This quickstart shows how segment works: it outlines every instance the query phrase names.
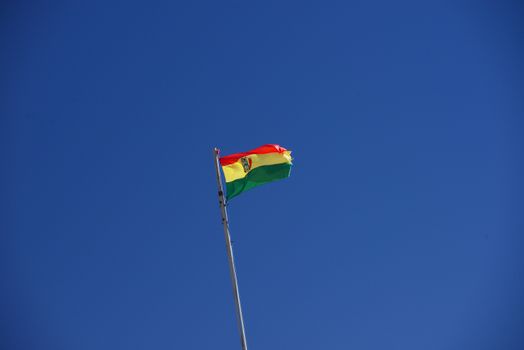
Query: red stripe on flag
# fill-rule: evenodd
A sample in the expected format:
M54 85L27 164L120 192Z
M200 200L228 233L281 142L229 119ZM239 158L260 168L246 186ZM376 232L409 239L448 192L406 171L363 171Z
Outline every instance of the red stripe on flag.
M238 161L239 159L248 155L255 154L279 153L283 153L288 150L283 147L276 144L267 144L246 152L229 155L220 158L219 160L221 165L223 166L232 164Z

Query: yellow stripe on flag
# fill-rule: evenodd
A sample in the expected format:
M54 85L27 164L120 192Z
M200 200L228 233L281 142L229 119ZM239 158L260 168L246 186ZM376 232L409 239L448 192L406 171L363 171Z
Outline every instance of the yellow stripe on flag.
M291 164L292 160L291 151L286 151L282 153L251 154L243 158L251 162L249 170L246 172L242 163L241 159L234 163L222 167L225 177L226 182L230 182L239 179L243 178L252 170L258 167L262 166L286 163Z

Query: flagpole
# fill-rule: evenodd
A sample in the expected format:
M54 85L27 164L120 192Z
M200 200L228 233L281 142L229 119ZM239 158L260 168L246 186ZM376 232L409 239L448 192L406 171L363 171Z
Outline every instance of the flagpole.
M247 350L247 347L244 324L237 279L232 246L231 242L226 205L219 167L219 150L214 147L214 152L216 175L218 190L219 203L221 211L222 221L228 258L231 281L233 289L234 299L236 308L237 322L240 335L242 350Z

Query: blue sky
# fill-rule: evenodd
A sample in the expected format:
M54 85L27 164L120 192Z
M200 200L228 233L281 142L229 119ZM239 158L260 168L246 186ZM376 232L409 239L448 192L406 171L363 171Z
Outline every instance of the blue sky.
M121 2L111 1L13 2L0 5L0 135L1 183L0 345L1 349L240 349L216 190L212 150L216 145L224 154L242 152L266 143L278 143L294 151L294 165L291 178L248 191L230 202L229 211L249 349L479 349L520 349L524 346L522 176L522 126L524 81L523 8L517 1L285 2Z

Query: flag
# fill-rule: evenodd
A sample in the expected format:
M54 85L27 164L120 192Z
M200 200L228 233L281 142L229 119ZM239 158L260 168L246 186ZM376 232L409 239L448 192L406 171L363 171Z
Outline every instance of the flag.
M247 152L238 153L222 157L219 160L225 177L227 197L228 200L236 196L245 191L262 184L289 177L292 164L291 152L281 146L274 144L267 144Z

